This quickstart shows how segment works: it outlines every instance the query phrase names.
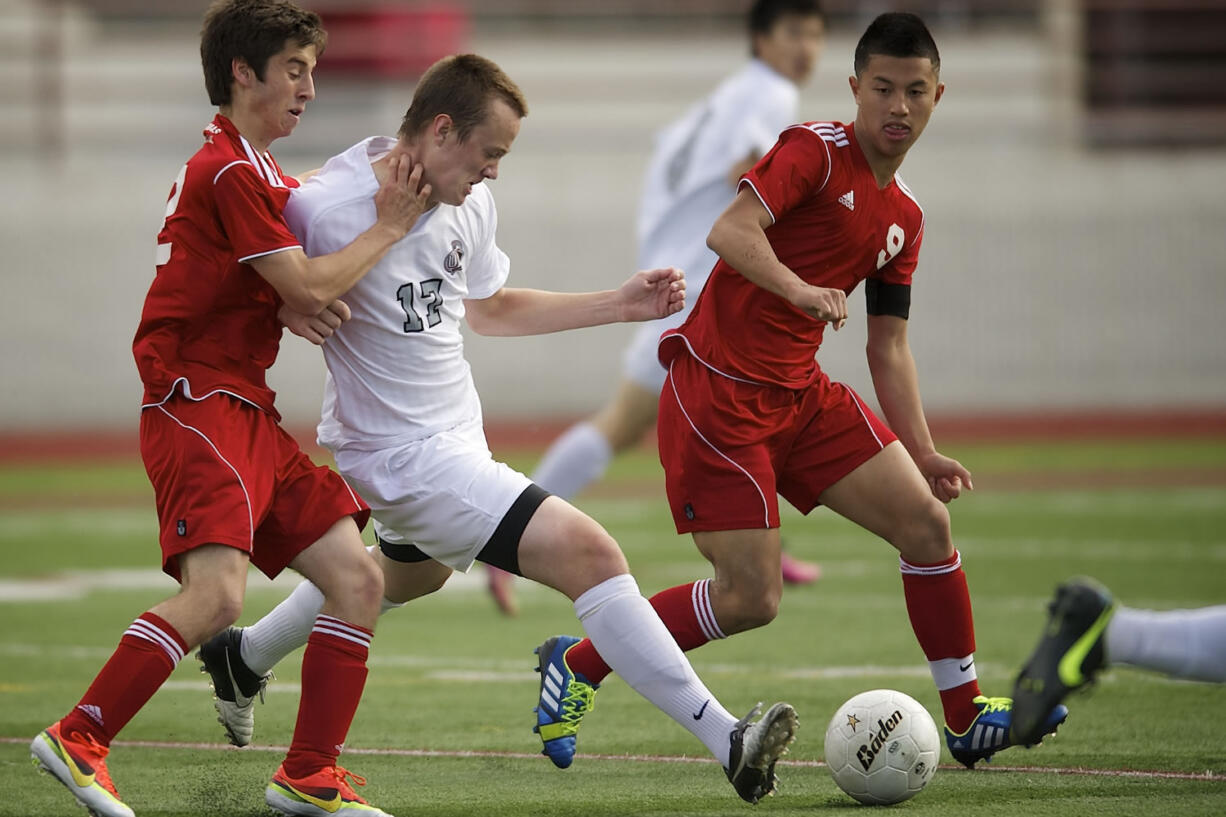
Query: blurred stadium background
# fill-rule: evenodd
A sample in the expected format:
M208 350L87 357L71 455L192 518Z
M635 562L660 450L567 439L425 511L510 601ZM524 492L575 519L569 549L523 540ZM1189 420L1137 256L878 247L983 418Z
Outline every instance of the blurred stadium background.
M1226 428L1226 336L1220 312L1226 300L1226 2L1219 0L827 0L829 36L815 79L802 93L803 118L851 120L855 111L846 83L855 39L871 16L885 9L913 9L927 18L941 47L947 95L902 173L925 207L928 223L911 329L927 406L934 419L1163 417L1175 432L1191 423ZM7 316L0 324L0 434L117 431L134 445L139 394L129 345L151 274L153 243L171 181L211 115L200 74L197 36L204 0L0 0L0 59L6 79L0 123L0 231L6 256ZM495 58L523 87L532 110L494 188L500 211L500 243L513 259L512 284L567 289L605 288L619 283L634 265L633 222L639 184L654 132L745 60L744 0L476 0L436 3L322 0L303 4L323 12L333 40L317 71L317 97L294 136L273 146L287 171L305 171L367 134L394 132L420 70L441 54L467 49ZM469 352L490 420L554 424L598 406L617 377L627 326L615 326L554 337L470 341ZM288 423L308 430L317 416L323 363L312 347L291 338L272 376ZM821 351L826 369L871 395L863 354L863 320L854 320Z

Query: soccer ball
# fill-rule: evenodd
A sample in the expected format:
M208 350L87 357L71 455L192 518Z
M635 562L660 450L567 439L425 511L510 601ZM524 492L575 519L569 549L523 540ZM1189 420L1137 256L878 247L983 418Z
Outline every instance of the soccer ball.
M887 805L905 801L920 792L932 778L937 768L940 755L940 735L932 718L923 706L909 696L896 690L877 689L858 694L841 705L827 727L824 747L826 763L839 787L859 802L871 805Z

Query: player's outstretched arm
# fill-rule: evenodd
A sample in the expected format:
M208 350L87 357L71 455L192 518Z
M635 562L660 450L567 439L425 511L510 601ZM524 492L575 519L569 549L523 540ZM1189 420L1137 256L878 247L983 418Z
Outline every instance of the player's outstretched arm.
M630 322L658 319L680 311L685 307L686 285L683 270L671 267L635 272L617 291L616 296L621 314L617 321Z
M683 272L675 267L636 272L617 290L580 293L567 293L521 288L503 288L489 298L465 300L466 318L471 328L479 334L490 336L519 336L541 334L618 322L647 320L664 317L684 308L685 282Z
M394 244L404 237L427 208L431 187L421 183L422 165L411 167L394 157L389 161L389 176L375 196L377 222L342 250L310 259L302 250L287 250L253 259L250 263L275 289L290 308L303 315L317 315L345 293L373 267Z
M871 315L868 319L867 357L876 395L886 420L910 454L929 484L934 496L946 503L960 496L963 487L974 490L970 472L955 460L937 452L923 412L916 368L907 337L907 320L891 315Z

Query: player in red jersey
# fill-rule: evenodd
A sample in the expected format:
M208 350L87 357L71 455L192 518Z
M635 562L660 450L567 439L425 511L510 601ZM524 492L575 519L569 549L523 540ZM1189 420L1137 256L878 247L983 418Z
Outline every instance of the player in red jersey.
M289 566L318 583L326 598L303 657L301 704L291 749L266 790L266 802L284 814L383 814L356 795L336 761L364 686L367 654L382 596L382 573L365 552L360 534L370 511L335 472L314 465L281 427L264 374L276 359L284 318L326 334L347 315L337 299L410 229L423 209L430 189L417 190L421 169L398 166L376 197L377 223L338 253L309 260L280 214L295 179L284 174L268 152L269 143L292 132L314 93L312 73L326 39L319 16L283 0L219 0L206 11L201 48L207 90L219 113L204 131L205 143L180 171L170 194L157 248L157 268L134 341L134 354L144 387L140 434L142 456L155 492L164 570L180 582L180 592L137 617L76 708L36 737L30 749L38 765L54 775L96 816L131 817L107 772L105 760L111 740L159 688L190 648L234 622L241 611L249 562L271 577Z
M868 28L857 45L850 87L859 109L854 123L817 122L791 127L741 181L736 199L715 223L707 242L720 257L687 322L662 336L658 352L669 373L661 396L658 431L669 501L679 533L691 532L698 549L714 566L714 578L674 587L652 597L653 605L684 650L769 623L777 613L781 592L778 494L805 514L821 504L889 541L900 553L906 609L943 701L948 745L955 759L969 766L1010 745L1011 699L981 696L974 666L974 635L969 595L945 504L973 487L968 469L936 450L922 411L915 366L906 337L910 290L924 229L923 211L896 173L943 94L937 48L923 22L912 14L882 14ZM848 386L830 381L814 360L826 326L839 329L847 319L846 295L864 280L867 289L869 368L888 426ZM585 640L570 650L566 662L577 676L598 684L608 669ZM1068 714L1062 705L1047 716L1043 732L1051 732Z

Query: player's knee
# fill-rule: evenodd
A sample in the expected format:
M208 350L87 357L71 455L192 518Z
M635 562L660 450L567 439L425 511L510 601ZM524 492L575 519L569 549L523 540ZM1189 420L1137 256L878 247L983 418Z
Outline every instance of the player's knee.
M752 629L765 626L771 622L777 617L779 605L778 597L765 596L750 600L742 609L742 629Z
M601 579L629 572L629 565L618 544L606 532L602 535L592 538L580 544L581 553L579 557L586 566L589 574Z
M718 614L720 624L727 634L753 629L767 625L777 617L781 594L780 589L769 584L764 585L741 583L722 592L718 592L719 607Z
M326 598L340 603L347 609L367 611L379 609L384 593L384 581L382 571L376 562L363 553L360 558L349 559L339 564L324 577L319 577L315 582Z
M221 582L208 587L198 586L187 588L184 593L186 603L202 617L200 623L203 632L210 634L218 632L233 624L240 618L243 608L243 594L241 589L229 587Z
M377 609L384 595L385 585L382 571L374 560L367 558L360 558L357 562L352 573L350 591L354 598L365 604L373 604Z
M953 553L950 519L947 508L933 496L913 512L896 544L903 558L916 564L931 564L945 560Z
M604 578L629 572L626 559L618 544L606 530L593 520L585 516L576 520L568 532L567 558L585 566L589 574L594 575L598 574Z

